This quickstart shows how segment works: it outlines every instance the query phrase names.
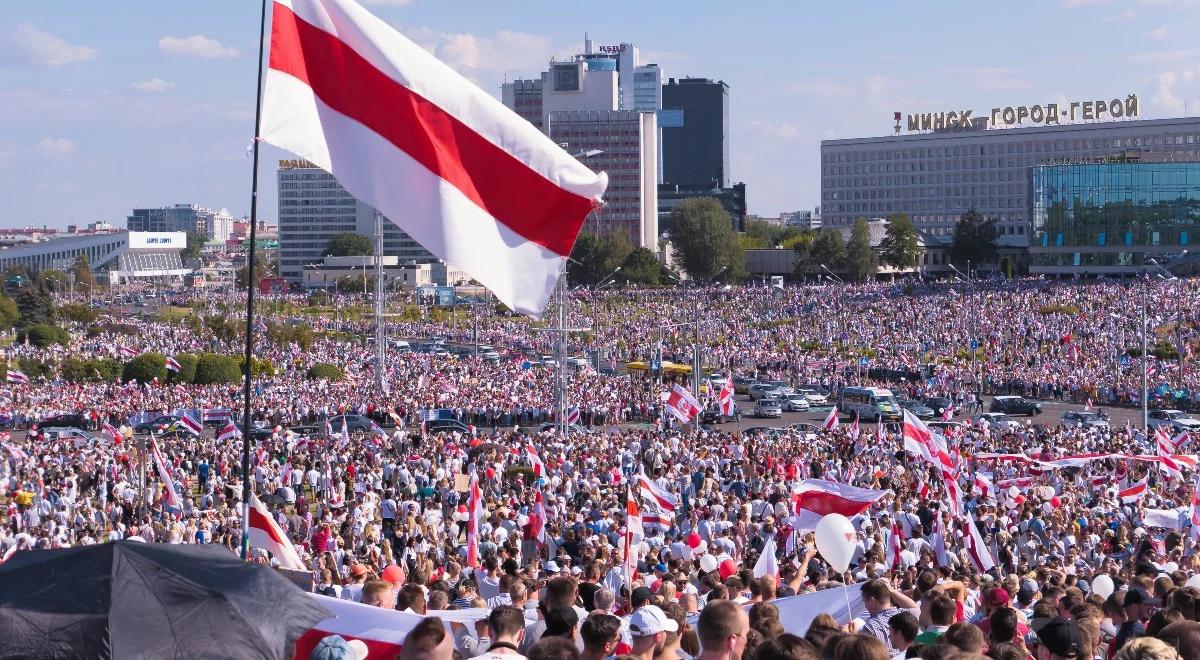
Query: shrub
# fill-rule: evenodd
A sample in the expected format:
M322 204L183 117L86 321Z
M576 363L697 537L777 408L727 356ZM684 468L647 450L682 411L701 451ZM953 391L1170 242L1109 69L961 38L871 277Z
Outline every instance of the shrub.
M239 358L209 353L205 353L198 356L194 377L192 382L196 384L228 384L241 382L242 377L241 362Z
M269 378L275 376L275 369L273 364L270 360L263 358L253 358L253 377L265 377ZM238 358L238 362L239 370L243 375L246 371L244 358Z
M338 381L343 378L343 370L335 365L324 363L316 363L309 368L307 372L307 378L315 380L321 380Z
M67 345L69 341L69 335L66 330L60 327L48 324L35 324L18 331L17 342L22 343L28 339L29 343L41 349L53 344Z
M64 360L61 366L61 375L64 380L77 383L86 382L109 382L122 375L123 366L119 361L112 359L96 359L84 360L72 357Z
M81 304L65 304L58 307L54 310L55 317L61 321L65 321L83 324L89 324L95 321L100 315L99 311L87 305Z
M45 362L25 357L18 359L18 368L32 381L51 377L52 368Z
M156 378L164 382L166 378L165 356L157 353L144 353L133 358L125 364L122 373L122 380L127 383L135 380L140 383L146 383L151 382Z
M1039 308L1039 313L1043 315L1060 314L1071 316L1078 315L1081 311L1078 306L1071 304L1053 304L1051 305L1045 305Z

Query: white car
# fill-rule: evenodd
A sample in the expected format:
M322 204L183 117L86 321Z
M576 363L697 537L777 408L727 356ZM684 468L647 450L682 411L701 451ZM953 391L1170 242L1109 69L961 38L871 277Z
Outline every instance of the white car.
M828 398L827 396L811 389L799 389L795 393L805 397L811 407L829 406Z
M1191 431L1200 431L1200 421L1179 410L1168 409L1166 410L1153 410L1148 412L1148 425L1153 428L1166 427L1172 432Z
M976 425L985 424L993 428L1004 430L1017 429L1021 427L1020 423L1005 414L988 412L975 415L972 419L972 423Z
M788 394L780 398L781 406L785 411L794 412L805 412L810 409L810 405L806 397L800 394Z

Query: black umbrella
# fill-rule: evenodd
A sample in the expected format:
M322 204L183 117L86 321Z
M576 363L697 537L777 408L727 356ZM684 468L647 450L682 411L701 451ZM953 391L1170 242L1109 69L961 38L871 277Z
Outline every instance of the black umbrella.
M120 541L92 546L16 553L0 570L0 658L282 658L290 655L296 638L330 614L294 584L265 566L243 562L220 546L155 544Z

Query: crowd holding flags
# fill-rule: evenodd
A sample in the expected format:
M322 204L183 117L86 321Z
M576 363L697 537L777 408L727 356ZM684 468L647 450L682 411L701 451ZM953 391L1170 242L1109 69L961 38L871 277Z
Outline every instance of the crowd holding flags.
M704 410L699 402L689 391L678 384L675 384L669 394L665 406L666 411L683 423L689 422Z

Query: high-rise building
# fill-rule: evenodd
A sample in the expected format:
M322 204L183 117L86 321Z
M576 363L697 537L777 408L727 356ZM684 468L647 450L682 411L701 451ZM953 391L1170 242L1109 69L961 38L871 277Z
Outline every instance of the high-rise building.
M683 78L678 80L672 78L662 89L662 109L660 113L662 137L663 183L684 186L704 186L728 188L730 180L729 114L729 87L725 82L699 78Z
M328 241L339 233L355 233L375 238L375 210L350 195L332 175L309 162L301 160L284 160L279 163L278 175L280 275L289 281L301 282L305 265L321 262ZM383 218L384 255L398 257L400 263L434 263L437 259L397 226Z
M659 106L661 73L656 64L640 65L637 48L631 44L593 47L591 40L585 37L584 52L567 61L551 61L539 79L521 79L505 83L502 88L502 101L594 170L608 172L609 180L604 207L589 216L583 230L604 236L620 231L626 232L632 244L657 251L657 184L659 180L659 137L656 114Z
M215 210L191 204L177 204L156 208L133 209L132 214L127 217L127 227L130 231L147 232L194 232L204 235L208 241L224 242L228 239L232 229L233 219L226 209Z

